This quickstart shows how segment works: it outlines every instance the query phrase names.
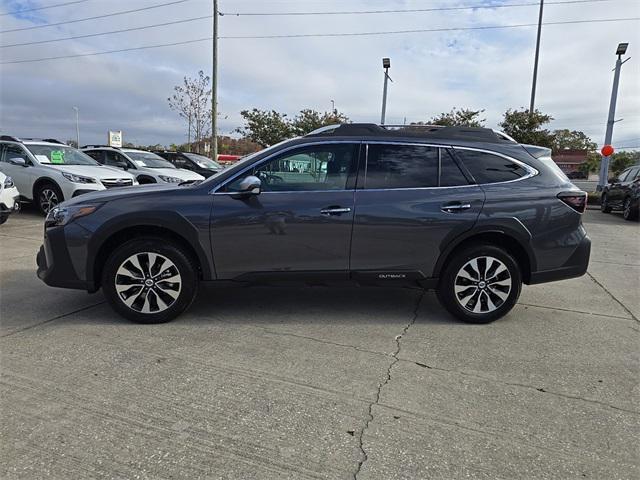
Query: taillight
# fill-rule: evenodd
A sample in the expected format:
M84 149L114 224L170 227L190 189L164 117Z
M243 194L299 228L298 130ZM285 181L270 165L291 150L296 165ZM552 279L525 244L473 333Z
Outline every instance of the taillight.
M587 193L582 191L571 191L567 192L562 192L557 195L557 198L576 211L582 214L586 210L587 200Z

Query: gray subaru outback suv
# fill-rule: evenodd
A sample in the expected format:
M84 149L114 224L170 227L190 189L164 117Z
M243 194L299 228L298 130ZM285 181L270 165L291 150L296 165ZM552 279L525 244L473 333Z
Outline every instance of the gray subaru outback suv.
M191 306L201 282L233 282L249 284L290 280L315 284L349 280L362 285L408 285L437 290L442 305L453 315L467 322L486 323L505 315L515 305L523 284L536 284L584 275L589 261L590 241L580 221L586 205L586 194L575 187L554 164L547 149L522 145L490 129L444 127L389 128L371 124L348 124L321 129L303 137L286 141L249 156L201 183L182 186L144 186L84 195L61 204L46 218L44 243L37 258L39 276L47 285L96 291L101 288L110 304L121 315L136 322L155 323L171 320Z

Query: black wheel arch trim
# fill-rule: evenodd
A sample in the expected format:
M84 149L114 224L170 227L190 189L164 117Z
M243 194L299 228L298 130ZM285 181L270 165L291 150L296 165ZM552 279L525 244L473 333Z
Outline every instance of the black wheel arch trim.
M526 254L529 264L529 271L534 273L537 269L537 264L534 252L530 244L531 240L531 234L521 222L515 218L505 218L498 221L493 221L485 223L480 220L474 227L462 233L452 231L451 233L444 238L440 245L440 254L434 268L433 277L439 278L444 267L454 251L463 243L468 240L477 237L488 234L495 234L504 236L518 244ZM525 276L525 272L523 272L523 280Z
M32 201L37 201L36 190L43 184L50 183L54 185L62 193L62 189L58 183L53 179L49 177L40 177L33 183L32 190ZM64 198L63 199L60 201L64 201Z
M207 255L199 240L198 230L186 218L174 211L166 210L155 210L153 211L138 211L134 213L121 215L105 222L92 235L88 244L86 274L87 286L89 291L97 290L100 279L96 279L96 262L98 255L109 239L126 229L145 227L167 230L187 243L196 254L203 280L215 279L215 273L211 260ZM151 231L148 235L152 235L156 232Z

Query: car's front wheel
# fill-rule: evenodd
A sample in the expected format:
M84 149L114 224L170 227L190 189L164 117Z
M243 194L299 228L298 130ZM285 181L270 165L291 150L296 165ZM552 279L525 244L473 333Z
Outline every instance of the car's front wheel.
M634 210L633 203L631 197L627 197L624 201L623 208L623 219L630 221L637 220L639 215L639 209L636 207Z
M478 245L464 248L457 252L445 268L438 289L438 297L445 308L452 314L463 321L471 323L489 323L507 314L513 307L519 298L522 282L522 276L520 268L513 256L503 249L492 245Z
M44 183L37 187L35 198L40 211L46 216L51 210L64 200L63 195L59 187L52 183Z
M188 308L194 300L198 287L198 278L197 269L189 254L182 248L162 238L149 237L131 240L114 251L109 257L103 269L102 285L105 296L113 308L124 317L137 323L162 323L172 320Z

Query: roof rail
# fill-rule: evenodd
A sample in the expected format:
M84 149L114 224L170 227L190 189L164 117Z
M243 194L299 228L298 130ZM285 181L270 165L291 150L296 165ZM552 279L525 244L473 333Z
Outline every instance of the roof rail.
M67 145L67 144L56 139L50 138L30 138L22 137L21 140L24 141L38 141L50 143L54 143L63 145Z
M81 147L82 149L89 148L108 148L119 149L119 147L110 146L110 145L91 144L88 144Z
M509 142L516 142L506 135L488 128L478 127L427 125L379 125L371 123L350 123L348 124L332 125L320 128L306 135L307 137L320 136L348 136L365 137L369 136L378 137L415 137L427 139L436 139L449 140L454 139L462 141L476 141L492 143Z
M1 135L0 138L0 140L7 141L20 142L22 141L18 138L10 135Z

